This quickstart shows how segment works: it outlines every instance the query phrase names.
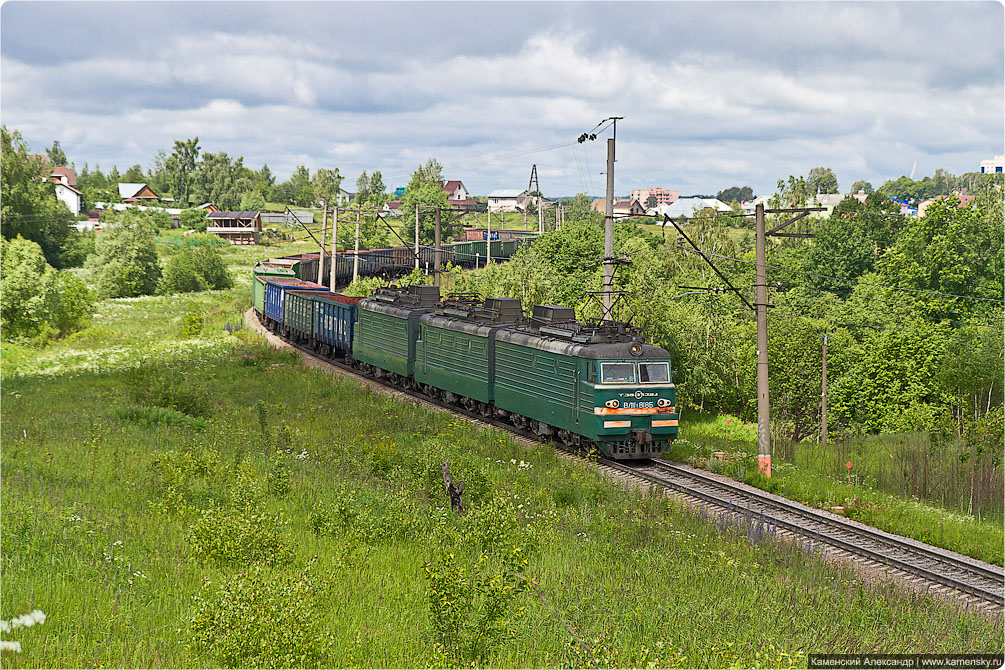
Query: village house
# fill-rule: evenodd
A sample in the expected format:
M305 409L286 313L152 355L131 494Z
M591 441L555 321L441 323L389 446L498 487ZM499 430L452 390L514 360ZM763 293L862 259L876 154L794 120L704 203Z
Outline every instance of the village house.
M627 199L615 199L613 205L613 214L614 218L624 218L629 217L642 216L646 214L645 209L639 201L632 198ZM606 215L606 199L602 198L596 198L591 203L591 208L601 213Z
M123 203L129 204L148 205L160 202L162 198L157 194L145 183L119 183L118 186L119 195Z
M76 216L80 214L82 207L82 192L76 188L77 182L75 173L71 168L60 166L52 168L50 176L50 180L55 186L56 198L65 203L72 214Z
M953 192L952 196L946 196L942 195L931 198L925 199L918 203L917 210L917 215L920 217L924 215L927 208L936 201L945 199L954 196L959 199L958 207L971 208L973 205L974 196L966 194L966 189L957 192Z
M489 213L500 212L525 212L530 199L529 192L525 189L521 190L517 189L501 189L492 191L488 195L488 202L487 209Z
M447 194L447 202L449 207L459 209L467 209L472 210L478 207L477 202L469 198L469 193L460 180L439 181L442 190Z

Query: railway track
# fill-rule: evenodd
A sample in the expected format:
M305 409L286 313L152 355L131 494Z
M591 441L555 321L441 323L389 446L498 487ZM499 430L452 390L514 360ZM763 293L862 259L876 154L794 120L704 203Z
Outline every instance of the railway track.
M736 521L759 525L783 538L811 548L824 547L832 554L872 573L897 578L915 590L932 592L960 602L964 606L997 615L1005 612L1005 572L999 567L854 522L707 472L660 460L623 462L598 458L599 466L628 480L654 485L679 494L692 504ZM286 341L267 331L259 322L253 310L249 310L244 319L270 338L305 354L317 365L331 368L420 403L462 415L475 422L501 429L534 443L541 441L533 432L519 429L507 422L466 410L416 391L405 390L369 376L344 363L321 357L308 347ZM569 449L557 447L572 456L585 458Z
M895 571L959 593L968 604L1000 613L1005 607L1005 573L1001 568L848 520L754 488L692 468L663 461L647 461L637 466L603 459L604 466L623 471L698 500L717 511L765 528L781 531L871 562L887 571Z

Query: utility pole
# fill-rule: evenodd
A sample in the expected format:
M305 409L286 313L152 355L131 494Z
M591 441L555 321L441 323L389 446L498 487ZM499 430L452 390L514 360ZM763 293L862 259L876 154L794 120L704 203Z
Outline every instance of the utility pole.
M441 264L441 210L439 206L435 209L434 253L434 285L439 288L441 280L440 274Z
M767 333L767 317L766 250L765 215L763 203L758 203L755 212L755 282L756 294L755 307L756 311L757 369L758 464L759 469L765 476L770 477L771 467L771 453L770 444Z
M486 267L492 262L491 251L491 241L492 243L491 234L491 218L489 215L486 234ZM504 221L503 217L500 218Z
M333 215L333 227L331 241L331 254L330 277L330 292L335 294L336 290L337 242L338 216L339 206L335 205Z
M822 381L821 404L821 445L826 447L827 443L827 380L826 361L828 337L829 333L825 331L823 335L818 337L822 337Z
M543 211L542 198L539 193L537 200L538 204L539 231L538 229L539 234L544 232L543 219Z
M813 211L825 211L822 207L783 208L766 210L761 202L755 209L755 278L756 298L755 304L757 335L757 404L758 426L758 463L760 471L767 477L771 477L771 458L769 406L767 320L766 236L802 238L810 238L814 236L809 233L783 233L779 231L806 217ZM765 231L765 213L796 215L776 226L769 231Z
M317 276L317 283L322 285L325 255L325 245L327 229L327 218L328 212L326 202L322 199L323 211L323 222L320 246L319 262Z
M355 243L354 247L355 251L354 255L353 272L353 282L356 282L358 278L359 258L359 248L360 226L360 211L359 206L357 203L355 227Z
M613 279L613 216L614 182L615 139L609 138L607 142L607 170L604 243L603 296L603 302L604 312L602 321L611 320Z
M419 206L417 202L416 206L415 219L415 269L419 269L420 265L419 242Z

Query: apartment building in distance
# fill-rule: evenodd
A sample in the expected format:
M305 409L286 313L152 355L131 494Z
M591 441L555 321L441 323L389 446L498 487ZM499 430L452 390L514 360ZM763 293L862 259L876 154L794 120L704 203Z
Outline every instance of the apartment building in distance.
M992 159L986 160L982 160L980 164L980 173L984 174L993 173L1002 173L1005 166L1005 156L996 156Z
M636 200L645 208L655 207L661 204L672 204L679 199L679 190L673 190L665 189L658 187L652 187L643 189L635 189L631 191L630 200ZM656 201L651 205L647 203L650 196L654 196Z

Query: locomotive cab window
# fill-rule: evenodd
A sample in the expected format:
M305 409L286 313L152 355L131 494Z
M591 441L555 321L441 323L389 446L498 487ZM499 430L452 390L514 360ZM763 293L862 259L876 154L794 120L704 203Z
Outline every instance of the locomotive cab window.
M639 362L639 379L640 383L669 383L669 367L667 362Z
M601 383L635 383L635 367L634 363L627 362L625 363L601 363Z

